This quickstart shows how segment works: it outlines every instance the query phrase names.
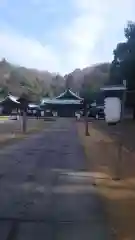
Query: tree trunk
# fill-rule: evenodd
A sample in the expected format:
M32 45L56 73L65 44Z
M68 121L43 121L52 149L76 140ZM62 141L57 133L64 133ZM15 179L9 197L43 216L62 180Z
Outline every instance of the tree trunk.
M86 106L85 113L85 136L89 136L91 134L89 134L88 121L88 113L87 108Z
M26 133L27 128L26 124L27 126L27 120L26 111L23 111L23 117L22 121L23 119L22 124L22 126L23 130L22 128L24 134L25 133Z
M135 120L135 107L134 105L133 112L133 120Z

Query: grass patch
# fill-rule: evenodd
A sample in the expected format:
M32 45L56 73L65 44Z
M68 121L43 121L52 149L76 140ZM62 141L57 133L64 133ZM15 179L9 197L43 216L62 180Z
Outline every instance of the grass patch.
M0 121L8 120L10 118L7 116L0 116Z

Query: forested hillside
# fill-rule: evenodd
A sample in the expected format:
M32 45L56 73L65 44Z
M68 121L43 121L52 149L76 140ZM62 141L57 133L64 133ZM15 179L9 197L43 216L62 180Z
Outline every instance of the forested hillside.
M81 70L77 69L68 75L62 76L59 74L51 73L47 71L39 71L35 69L26 69L28 68L13 65L4 59L0 63L0 87L1 95L6 96L9 92L15 95L19 96L23 94L23 93L28 94L32 101L38 101L41 97L46 96L56 96L66 88L69 87L74 91L80 93L87 91L89 92L98 91L101 86L108 81L109 77L109 73L110 65L109 63L103 63L88 67Z

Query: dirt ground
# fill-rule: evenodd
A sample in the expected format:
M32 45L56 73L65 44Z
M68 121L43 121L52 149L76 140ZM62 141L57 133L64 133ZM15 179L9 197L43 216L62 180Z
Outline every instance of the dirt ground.
M101 194L105 197L106 201L106 205L109 218L109 221L114 233L117 237L118 240L135 240L135 150L134 146L135 142L132 143L134 136L132 132L135 127L130 125L130 131L126 130L123 123L121 127L116 126L115 131L113 130L106 131L107 127L100 127L104 125L100 121L99 125L94 123L89 123L89 130L90 136L85 137L85 130L83 122L78 122L78 132L83 146L85 151L87 168L90 172L95 172L95 182ZM121 179L119 180L114 180L112 179ZM123 131L125 128L125 132ZM117 134L119 131L119 135Z
M51 123L46 121L45 121L42 119L38 120L33 118L34 119L30 118L27 121L27 130L26 134L23 134L22 131L22 121L20 120L15 120L0 122L0 147L3 147L9 144L11 144L15 142L17 140L21 139L25 137L27 137L27 135L35 132L38 131L42 130L47 125Z
M135 121L134 121L131 119L125 119L120 123L112 126L108 126L105 122L104 120L98 121L93 121L93 125L98 129L103 132L107 134L116 141L121 141L121 142L125 148L127 148L131 153L131 151L135 151Z
M8 134L12 133L21 132L22 128L22 120L20 117L20 120L10 120L0 121L0 134ZM34 118L33 119L28 118L27 121L27 126L28 130L36 127L39 122L38 120Z

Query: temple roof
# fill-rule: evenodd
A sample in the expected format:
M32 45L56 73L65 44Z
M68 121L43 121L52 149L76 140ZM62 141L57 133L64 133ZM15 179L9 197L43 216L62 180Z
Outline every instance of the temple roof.
M55 98L51 99L45 98L47 99L43 99L41 102L41 105L50 104L55 104L62 105L66 104L64 105L69 104L81 104L81 100L76 100L72 99L74 100L70 99L57 99Z
M81 98L76 94L69 89L66 90L58 96L55 98L43 98L41 102L41 105L50 104L66 105L67 104L81 104L82 98Z
M18 102L18 97L16 97L12 95L9 95L4 99L0 102L0 104L10 103L9 102L16 104L20 104L19 100Z
M79 100L82 100L82 98L81 98L76 94L69 89L66 90L58 96L57 95L56 99L62 99L60 100L65 99Z

